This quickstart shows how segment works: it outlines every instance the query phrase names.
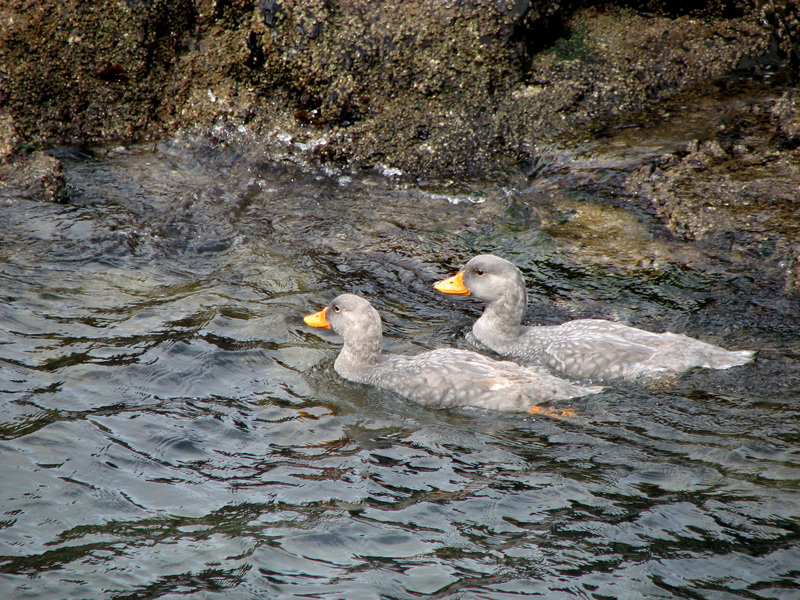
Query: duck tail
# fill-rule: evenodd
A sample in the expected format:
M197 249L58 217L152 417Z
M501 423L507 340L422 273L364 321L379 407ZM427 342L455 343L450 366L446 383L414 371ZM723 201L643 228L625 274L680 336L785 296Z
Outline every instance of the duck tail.
M746 364L754 359L756 352L751 350L729 351L726 350L710 357L711 367L718 369L725 369Z

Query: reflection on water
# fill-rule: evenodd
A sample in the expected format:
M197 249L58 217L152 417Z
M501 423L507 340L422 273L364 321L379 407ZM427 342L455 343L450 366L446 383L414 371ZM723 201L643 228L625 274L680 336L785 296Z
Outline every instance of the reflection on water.
M0 453L1 508L0 596L19 598L305 597L314 598L517 598L534 593L549 598L789 598L796 592L800 570L800 309L722 259L661 237L657 224L590 201L585 181L561 190L549 179L534 185L403 186L373 175L320 174L257 160L200 142L183 140L148 148L61 152L70 183L71 204L55 206L5 198L0 205ZM304 326L300 318L345 290L369 297L384 316L387 348L400 353L458 343L480 307L466 299L441 298L430 285L477 252L503 253L523 268L531 291L529 318L549 323L587 315L614 318L647 328L677 330L724 346L760 350L757 362L728 372L697 371L655 388L624 384L572 403L578 415L567 420L424 409L397 397L343 381L330 368L340 342ZM614 185L600 172L589 190L596 196Z

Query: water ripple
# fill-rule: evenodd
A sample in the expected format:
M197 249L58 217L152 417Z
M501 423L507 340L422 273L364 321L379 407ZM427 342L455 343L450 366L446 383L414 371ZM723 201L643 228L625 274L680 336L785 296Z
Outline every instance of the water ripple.
M72 204L0 204L0 456L0 596L55 598L289 597L324 598L663 598L792 597L798 578L800 524L800 309L704 252L654 237L646 224L555 189L539 197L536 184L519 193L490 183L399 187L375 176L320 175L260 162L202 141L181 139L150 148L65 156ZM549 323L584 315L617 318L650 328L675 328L713 341L761 350L754 364L724 372L696 371L658 386L614 385L601 394L568 402L577 415L568 419L426 409L393 395L343 381L331 368L341 340L307 330L300 318L344 290L370 296L384 317L386 347L398 353L465 343L463 333L480 310L479 304L442 298L429 285L478 251L498 251L519 261L532 287L529 318ZM450 204L452 197L480 199L481 203ZM557 164L551 171L569 177L569 166Z

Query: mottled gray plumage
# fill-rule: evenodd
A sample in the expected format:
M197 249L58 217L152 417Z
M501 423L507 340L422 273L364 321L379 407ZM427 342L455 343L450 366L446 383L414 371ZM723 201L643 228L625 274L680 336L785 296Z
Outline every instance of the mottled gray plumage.
M526 411L543 401L570 398L596 393L603 388L581 386L559 378L543 370L523 367L510 361L498 361L472 351L448 348L443 348L414 355L382 354L381 349L382 327L380 316L367 300L353 294L343 294L333 300L327 308L320 311L331 328L344 338L344 346L335 361L334 368L345 379L390 390L419 403L437 407L471 406L504 411ZM313 325L309 319L316 315L310 315L305 321Z
M753 358L753 351L730 351L683 335L668 332L657 334L607 320L591 319L574 320L557 326L520 326L526 307L527 297L522 273L511 262L493 255L481 255L470 259L460 277L469 294L488 303L485 310L473 326L473 332L478 341L502 356L527 364L541 365L579 379L648 379L677 374L693 367L724 369L744 364Z

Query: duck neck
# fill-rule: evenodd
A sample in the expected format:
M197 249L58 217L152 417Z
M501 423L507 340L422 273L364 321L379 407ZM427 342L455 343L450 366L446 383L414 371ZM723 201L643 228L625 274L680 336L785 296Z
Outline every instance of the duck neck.
M478 340L492 348L492 343L497 344L514 340L519 336L521 323L526 310L527 300L525 288L521 287L520 289L513 289L487 305L482 315L474 324L473 331Z
M343 347L336 359L334 365L335 370L346 379L364 382L369 368L379 363L381 357L382 337L380 323L376 329L374 325L365 330L360 331L358 336L345 337Z

